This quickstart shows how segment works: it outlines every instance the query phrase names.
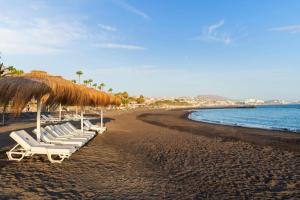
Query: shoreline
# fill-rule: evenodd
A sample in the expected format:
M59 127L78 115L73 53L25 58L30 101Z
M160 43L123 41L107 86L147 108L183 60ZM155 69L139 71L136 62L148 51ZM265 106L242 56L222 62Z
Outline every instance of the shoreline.
M287 131L270 130L257 128L246 127L209 123L196 121L188 118L188 116L192 111L188 109L173 109L175 110L164 111L160 114L155 114L145 113L138 116L137 118L145 122L162 127L183 131L198 135L202 135L211 138L221 138L224 140L240 141L252 143L252 144L265 146L265 145L277 148L282 148L282 149L300 152L300 134L298 133ZM168 118L172 118L170 117L174 118L172 123L166 122L168 123L163 122ZM155 118L161 118L158 120Z
M300 134L300 129L299 131L295 130L295 131L285 128L279 129L281 128L276 128L268 127L270 128L264 127L253 127L245 125L231 124L220 123L211 121L204 121L192 119L189 117L191 113L198 111L196 110L192 111L188 111L184 117L185 118L194 122L205 123L214 125L218 125L229 126L242 128L257 129L269 131L278 131L286 133L293 133ZM219 108L222 109L228 109L226 108Z

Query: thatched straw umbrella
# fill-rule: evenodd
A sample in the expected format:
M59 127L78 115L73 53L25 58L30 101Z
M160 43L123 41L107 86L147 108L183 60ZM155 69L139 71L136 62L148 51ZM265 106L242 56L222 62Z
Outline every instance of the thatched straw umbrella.
M45 72L39 71L32 71L32 72L16 77L7 77L0 80L0 103L5 107L10 103L12 103L12 108L15 113L18 114L22 111L31 99L37 99L37 138L40 142L40 125L41 105L42 101L46 105L53 106L60 106L61 111L61 105L74 106L81 106L82 110L81 115L82 121L81 119L82 132L83 130L83 106L104 106L109 104L109 98L107 94L92 89L85 86L77 85L70 81L66 80L59 76L51 76Z
M11 101L12 105L12 110L17 114L21 112L31 99L35 99L38 101L37 106L37 110L40 111L41 107L40 101L43 97L47 98L53 94L50 87L44 83L38 80L23 78L25 77L7 77L0 80L0 102L5 108ZM37 125L38 133L40 133L40 112L37 112ZM39 141L39 134L38 139Z

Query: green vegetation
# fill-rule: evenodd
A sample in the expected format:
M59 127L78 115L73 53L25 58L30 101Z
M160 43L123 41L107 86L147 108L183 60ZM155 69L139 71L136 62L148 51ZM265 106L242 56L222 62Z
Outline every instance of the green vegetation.
M187 106L191 105L187 102L178 100L179 99L174 99L176 100L159 100L155 102L150 104L150 106Z
M124 106L127 106L131 100L131 97L129 97L128 92L124 91L125 92L120 92L115 94L115 96L117 96L121 98L121 101Z
M97 83L95 83L92 85L96 90L97 88Z
M145 102L144 96L143 95L139 95L141 96L137 98L136 101L138 104L141 104Z
M98 87L99 90L102 91L104 89L105 85L104 83L100 83Z
M13 66L9 66L7 67L2 63L0 63L0 78L2 78L8 76L18 76L24 73L24 71L22 70L17 69ZM1 60L1 55L0 58Z
M143 104L145 101L145 99L143 95L140 95L140 96L136 98L137 97L131 97L127 94L129 93L125 91L124 92L120 92L115 94L116 96L120 97L123 105L126 106L131 103Z
M83 81L84 85L88 85L89 83L89 81L87 80L85 80Z

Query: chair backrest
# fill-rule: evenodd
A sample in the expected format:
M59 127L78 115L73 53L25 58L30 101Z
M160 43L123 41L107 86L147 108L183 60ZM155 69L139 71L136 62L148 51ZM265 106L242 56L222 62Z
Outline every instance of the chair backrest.
M75 130L73 131L77 130L75 126L74 128L74 125L69 122L65 123L73 130Z
M62 136L66 136L66 134L64 130L63 131L59 125L54 125L54 127L55 131L61 135Z
M30 146L38 146L41 144L29 134L24 130L19 130L21 131L17 131L22 137L28 141L30 141L28 142L32 145Z
M56 131L55 131L54 127L50 126L46 126L45 128L48 132L49 133L54 137L59 137L62 135L60 134Z
M24 139L19 133L18 131L15 131L10 133L10 137L12 138L20 145L26 150L30 150L31 149L31 145L28 140Z
M41 138L44 142L48 143L52 141L51 140L55 139L45 128L41 127ZM37 133L37 132L35 128L33 131L36 135Z
M9 135L25 149L30 149L32 147L41 145L35 140L35 139L30 136L32 135L30 135L24 130L21 130L13 132Z
M66 124L62 124L61 126L63 126L67 132L68 131L70 133L74 132L74 131L70 126Z
M83 121L85 126L90 127L91 125L87 122L89 121L85 120Z
M49 119L46 115L42 114L41 117L41 118L45 120L49 120Z
M71 131L64 126L62 125L58 125L61 131L62 131L66 134L69 134L74 131Z
M93 125L89 120L85 120L89 123L87 124L90 124L90 126L94 126Z

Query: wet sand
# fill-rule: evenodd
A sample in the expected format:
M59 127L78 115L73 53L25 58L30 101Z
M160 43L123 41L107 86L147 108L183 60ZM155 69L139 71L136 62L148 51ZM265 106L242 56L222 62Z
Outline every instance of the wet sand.
M45 157L34 156L21 162L8 162L4 152L13 142L8 136L10 129L0 128L0 198L39 199L49 199L53 198L66 199L196 199L295 199L300 198L300 157L299 144L300 136L290 133L216 125L194 122L184 118L187 112L182 110L172 111L165 111L159 110L153 111L142 110L138 111L119 111L105 113L108 130L104 135L99 135L86 146L74 154L60 165L49 163ZM36 124L32 123L23 125L30 129ZM21 122L17 128L23 127Z

